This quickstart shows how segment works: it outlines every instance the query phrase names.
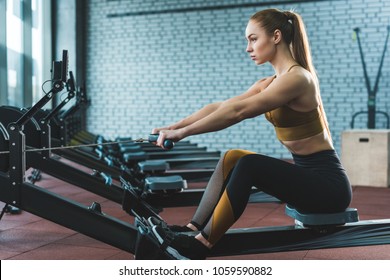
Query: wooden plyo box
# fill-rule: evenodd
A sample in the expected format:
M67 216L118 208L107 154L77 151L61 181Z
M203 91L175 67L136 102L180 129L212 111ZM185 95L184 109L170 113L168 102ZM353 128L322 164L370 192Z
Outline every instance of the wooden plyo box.
M342 150L341 155L341 160L343 164L352 185L356 186L389 187L390 173L390 130L382 130L368 129L366 130L347 130L342 133L342 141L341 146Z

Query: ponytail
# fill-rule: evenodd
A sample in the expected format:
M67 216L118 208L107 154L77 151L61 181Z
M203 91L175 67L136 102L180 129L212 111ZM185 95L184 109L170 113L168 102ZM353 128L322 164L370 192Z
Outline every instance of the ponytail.
M300 15L290 11L286 11L285 14L288 22L292 25L292 38L291 42L287 42L290 46L291 51L294 58L301 66L313 74L315 74L315 70L312 61L309 42L308 41L308 37L306 33L306 29L302 19Z

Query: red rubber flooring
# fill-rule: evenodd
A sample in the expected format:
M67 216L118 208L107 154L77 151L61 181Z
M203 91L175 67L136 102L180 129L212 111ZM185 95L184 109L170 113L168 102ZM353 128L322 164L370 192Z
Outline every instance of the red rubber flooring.
M0 259L21 260L122 260L133 259L133 255L43 219L26 212L17 215L5 214L0 223ZM255 259L278 260L339 260L343 259L356 260L375 259L390 260L390 245L355 247L332 249L310 250L288 252L223 257L214 259ZM42 180L35 184L56 193L75 200L88 206L95 201L101 203L103 212L128 222L133 222L132 218L123 211L119 205L100 197L47 175L43 174ZM390 219L390 188L353 187L353 202L351 206L358 208L360 220L371 219ZM259 204L249 204L243 215L233 227L251 227L285 225L291 224L294 220L284 215L284 204L263 203ZM160 214L168 223L183 224L187 222L195 211L195 207L185 207L181 208L167 208ZM5 205L0 202L0 209Z

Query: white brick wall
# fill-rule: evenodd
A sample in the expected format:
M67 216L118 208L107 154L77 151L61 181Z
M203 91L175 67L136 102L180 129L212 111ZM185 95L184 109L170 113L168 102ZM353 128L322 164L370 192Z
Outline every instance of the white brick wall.
M244 91L259 78L273 74L270 66L256 67L245 52L246 44L244 34L248 18L255 12L269 6L180 13L119 17L106 17L113 13L133 12L257 2L248 0L212 1L198 0L126 1L89 0L87 27L87 87L92 103L88 110L88 130L109 138L119 136L146 137L153 127L167 125L189 114L210 102L226 99ZM340 151L340 136L342 131L349 128L353 113L366 109L367 95L357 42L352 40L353 28L360 27L364 53L372 87L377 73L386 33L386 26L390 24L390 1L372 0L336 0L272 6L283 9L294 9L304 17L311 43L314 61L320 80L323 99L335 142L336 150ZM258 151L272 156L288 158L289 154L277 140L270 124L262 117L240 123L224 131L191 137L187 139L212 149L223 150L233 148L242 148ZM390 78L390 48L384 62L377 100L377 109L389 112ZM357 118L355 127L366 128L366 116ZM383 128L385 124L383 117L378 117L377 126Z

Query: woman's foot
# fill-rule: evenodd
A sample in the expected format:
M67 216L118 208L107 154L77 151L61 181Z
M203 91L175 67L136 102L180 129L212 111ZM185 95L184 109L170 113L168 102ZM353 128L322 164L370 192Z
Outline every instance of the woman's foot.
M160 226L156 225L152 227L153 233L164 250L175 259L190 259L201 260L206 258L210 251L209 249L193 236L189 235L176 233L169 230Z
M164 228L166 228L174 232L189 232L193 231L192 229L186 226L173 225L169 225L163 221L153 216L152 216L148 218L148 220L149 224L153 227L154 226L160 226Z

